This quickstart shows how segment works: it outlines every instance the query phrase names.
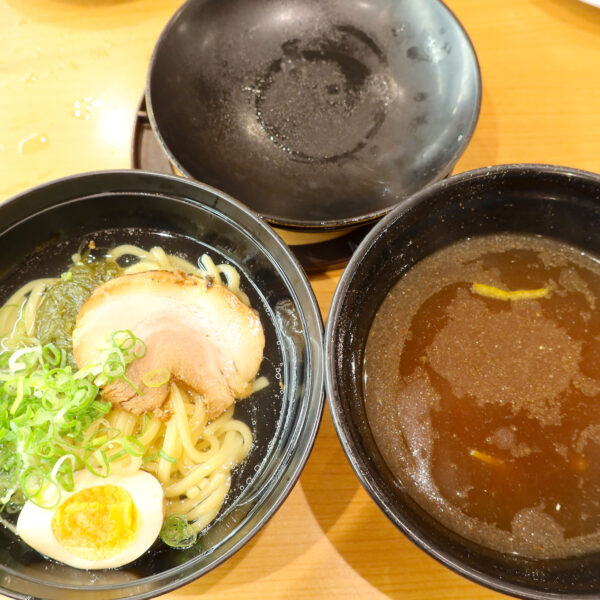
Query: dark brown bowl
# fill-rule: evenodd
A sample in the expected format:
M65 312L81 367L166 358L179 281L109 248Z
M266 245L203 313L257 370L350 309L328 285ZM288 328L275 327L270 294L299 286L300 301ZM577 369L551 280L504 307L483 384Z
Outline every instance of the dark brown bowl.
M437 0L188 0L165 27L152 56L146 91L148 114L154 131L177 171L229 193L277 227L321 233L356 226L379 218L400 200L447 175L470 141L479 113L481 84L477 59L466 33L449 9Z
M455 534L425 512L407 493L388 468L375 443L366 418L362 386L363 358L366 339L377 309L395 282L417 262L441 248L469 236L506 232L538 234L554 238L600 256L600 175L566 168L538 165L510 165L486 168L457 175L421 191L402 203L371 231L353 256L338 285L330 312L326 334L326 379L328 400L337 431L348 458L362 484L390 520L419 547L448 567L470 579L498 591L519 597L537 599L596 598L600 597L600 552L568 559L530 559L491 550Z

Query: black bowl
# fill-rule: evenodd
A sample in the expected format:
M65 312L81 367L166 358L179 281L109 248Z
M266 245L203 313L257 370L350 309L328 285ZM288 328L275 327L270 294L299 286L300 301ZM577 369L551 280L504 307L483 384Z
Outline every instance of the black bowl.
M35 598L69 600L153 597L187 583L211 569L242 547L265 523L283 501L295 483L311 449L319 425L323 402L321 317L307 279L293 256L271 229L240 204L216 190L174 177L141 172L126 171L85 174L64 179L31 190L0 205L0 302L4 302L16 288L32 278L60 275L81 242L94 240L97 246L110 247L119 243L134 243L148 248L156 245L194 260L207 251L216 261L234 264L241 274L243 287L261 316L266 336L265 357L261 368L271 385L236 405L236 417L248 422L256 437L249 457L234 472L231 491L218 519L204 532L198 544L187 550L170 549L158 541L147 554L121 569L85 572L43 558L0 525L0 592L16 598Z
M350 462L364 487L391 521L419 547L448 567L474 581L506 594L534 599L599 597L600 593L600 552L569 559L530 559L491 550L459 536L440 524L411 499L386 465L375 443L367 421L363 399L363 358L366 339L377 308L397 280L418 261L439 249L468 236L506 232L538 234L558 239L600 256L600 176L574 169L537 165L510 165L486 168L460 174L423 190L404 202L374 227L353 256L337 287L328 321L326 336L326 379L328 400L338 434Z
M352 227L381 217L399 200L448 175L469 141L479 115L481 84L476 56L466 33L446 5L434 0L188 0L168 23L157 44L150 65L146 93L149 120L168 156L179 172L228 192L278 227L317 232Z

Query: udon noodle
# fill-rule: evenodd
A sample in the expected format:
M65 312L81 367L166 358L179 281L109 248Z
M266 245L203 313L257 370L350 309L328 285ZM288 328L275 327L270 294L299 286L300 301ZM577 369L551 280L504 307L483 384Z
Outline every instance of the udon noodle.
M84 440L75 444L65 441L70 453L88 461L94 470L102 473L108 466L106 456L110 459L110 474L129 474L142 469L151 473L160 481L167 499L166 515L180 515L186 519L197 534L214 520L222 506L230 489L232 469L248 456L253 440L252 432L246 424L234 418L234 406L209 423L204 403L199 395L177 383L172 383L168 398L164 405L170 417L166 421L148 413L138 416L114 406L107 415L93 422L86 431ZM126 265L122 270L123 275L159 269L177 270L206 277L222 283L244 303L249 304L248 296L240 289L240 275L232 265L215 264L208 255L202 255L198 266L180 257L168 254L158 246L148 251L129 244L112 248L105 256ZM47 289L61 279L46 278L29 282L14 293L0 310L0 350L11 350L37 342L35 338L36 315ZM124 452L119 441L107 442L104 457L97 453L85 457L90 440L111 437L111 431L119 431L118 440L134 438L144 453ZM253 392L266 385L265 377L260 377L254 382ZM78 252L71 258L74 265L83 259Z

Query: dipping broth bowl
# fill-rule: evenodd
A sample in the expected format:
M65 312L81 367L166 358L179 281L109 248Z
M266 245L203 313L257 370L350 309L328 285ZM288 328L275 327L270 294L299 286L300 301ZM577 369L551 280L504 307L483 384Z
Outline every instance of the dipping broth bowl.
M0 299L2 303L22 284L37 277L56 277L68 267L71 256L81 244L94 240L96 247L108 248L128 242L148 249L156 245L195 262L206 251L216 263L228 263L236 267L241 276L241 285L261 317L266 341L261 373L267 377L269 385L236 405L235 416L250 425L255 441L247 459L234 470L231 489L217 519L200 535L198 543L185 551L170 548L159 541L136 561L119 569L98 571L79 570L46 559L26 545L6 527L0 527L0 593L19 599L74 600L144 599L160 595L192 581L224 561L246 543L262 527L287 496L299 476L313 444L322 412L323 394L322 322L316 302L303 270L273 231L242 205L217 190L176 177L133 171L82 174L37 187L0 205Z
M374 227L359 247L342 276L334 296L326 331L326 381L328 401L337 432L349 460L363 486L394 525L420 548L457 573L497 591L523 598L537 599L596 598L600 596L600 552L565 559L534 559L495 551L464 538L447 529L416 503L388 468L375 442L366 417L363 387L363 363L366 340L377 309L396 282L416 263L440 249L468 237L499 233L537 234L552 238L600 256L600 175L567 168L541 165L509 165L491 167L459 174L425 189L403 202Z
M469 142L477 121L482 93L478 62L467 34L448 8L437 0L188 0L168 23L156 45L148 73L146 101L150 123L176 172L225 190L289 236L284 239L295 246L316 241L301 235L318 234L320 242L340 231L377 220L403 198L448 175Z

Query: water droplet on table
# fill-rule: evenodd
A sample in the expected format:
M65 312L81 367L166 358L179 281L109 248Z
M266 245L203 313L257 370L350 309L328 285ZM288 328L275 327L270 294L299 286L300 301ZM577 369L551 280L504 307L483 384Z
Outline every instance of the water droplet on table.
M36 73L30 72L28 73L27 73L21 78L21 82L25 84L35 83L33 82L37 81L37 77Z
M40 151L44 149L48 146L48 137L44 134L35 133L22 139L21 139L18 145L18 152L20 155L31 154Z
M95 110L101 107L104 101L102 97L94 99L92 96L88 96L80 100L76 100L73 105L74 109L72 114L75 118L88 120L92 116Z

